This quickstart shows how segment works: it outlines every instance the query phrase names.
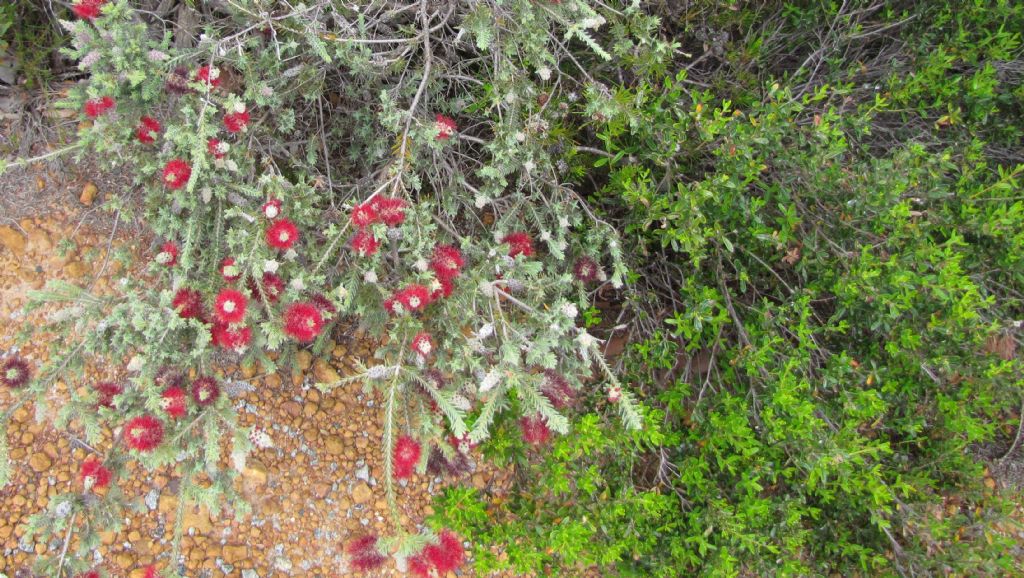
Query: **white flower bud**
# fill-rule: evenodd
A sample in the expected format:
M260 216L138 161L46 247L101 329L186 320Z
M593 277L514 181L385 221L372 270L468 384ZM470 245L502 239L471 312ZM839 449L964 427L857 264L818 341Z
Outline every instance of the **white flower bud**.
M486 392L494 388L498 384L500 376L496 369L492 369L484 376L479 385L479 392L482 393Z
M363 278L364 282L374 284L378 282L378 277L375 271L371 270L364 273Z
M550 68L545 65L537 70L537 74L542 80L546 81L550 80L552 72Z
M278 269L280 265L276 260L265 260L263 270L268 273L275 273Z

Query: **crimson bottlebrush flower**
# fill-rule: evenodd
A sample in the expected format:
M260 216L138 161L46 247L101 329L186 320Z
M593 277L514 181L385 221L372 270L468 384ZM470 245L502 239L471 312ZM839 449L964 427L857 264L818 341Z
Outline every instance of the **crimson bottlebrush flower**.
M379 243L370 230L362 229L353 236L351 242L351 247L356 254L362 257L372 256L378 251Z
M542 415L538 414L533 416L525 416L519 419L519 423L523 439L526 443L536 446L542 445L548 441L550 437L550 429Z
M72 4L71 9L75 15L82 19L92 20L98 17L101 13L101 9L107 0L77 0Z
M553 406L558 409L564 409L570 405L574 401L575 393L564 376L553 370L549 369L544 371L540 387L542 394L547 397Z
M285 283L280 277L273 273L269 272L265 272L262 277L262 285L263 291L261 294L259 286L255 279L250 278L248 286L250 291L250 295L255 299L263 301L264 294L270 302L277 302L285 287Z
M431 568L429 563L425 557L421 553L408 558L407 563L408 569L410 573L420 578L430 578L430 572Z
M429 356L433 349L433 345L431 335L426 332L421 332L416 335L412 341L412 349L418 354L424 357Z
M76 575L75 578L101 578L99 572L96 570L92 570Z
M215 302L215 313L218 319L225 323L237 323L243 320L246 312L247 300L241 292L233 289L223 289L217 296Z
M274 248L285 250L291 248L298 239L299 235L298 229L294 223L287 219L283 218L274 222L271 226L266 229L265 237L268 245Z
M230 144L223 142L216 138L208 138L208 152L216 159L223 159L230 148Z
M177 245L173 241L168 241L162 244L160 252L158 252L155 258L155 261L160 264L169 267L174 265L177 263L177 259L179 252Z
M93 385L97 394L98 406L109 408L114 408L113 400L115 396L120 395L123 391L123 385L113 382L98 382Z
M239 112L233 112L225 114L223 119L223 123L227 131L231 133L236 133L245 130L246 127L250 120L250 116L248 110L243 110Z
M421 456L421 447L419 443L409 436L404 435L399 437L395 444L393 455L393 465L395 478L407 478L411 476Z
M159 387L183 387L185 378L184 374L181 370L169 366L165 366L160 369L154 377L154 384Z
M301 302L290 305L284 315L284 331L290 336L301 342L310 342L320 334L323 324L322 316L316 306L310 303Z
M282 202L277 199L270 199L263 205L261 209L266 218L272 220L276 219L281 214Z
M449 442L459 453L468 454L471 450L477 446L477 444L472 442L468 432L459 437L452 435L449 438Z
M136 129L136 135L139 142L146 144L150 144L154 142L156 136L162 128L159 122L154 118L147 116L142 116L140 122Z
M30 379L31 375L31 371L28 363L19 357L12 356L6 359L0 366L0 383L10 388L20 388L26 385Z
M622 391L621 386L613 385L608 388L607 393L607 398L608 402L613 403L617 403L621 399L622 395Z
M430 300L435 301L441 298L449 297L452 293L454 287L450 278L440 277L437 280L436 286L430 294Z
M441 114L436 114L435 127L437 129L436 140L447 140L456 133L457 126L454 120Z
M180 189L186 185L190 178L192 171L190 165L183 160L179 159L173 159L166 164L163 173L163 180L165 185L172 190Z
M105 488L110 484L112 477L111 471L104 466L101 460L94 456L90 456L81 464L80 471L80 481L86 491Z
M337 310L333 303L325 296L319 293L315 293L310 296L309 302L317 308L324 320L328 320L332 318L337 311Z
M372 202L357 205L352 209L351 220L356 227L363 228L377 221L378 216Z
M502 243L507 243L510 247L509 256L514 257L518 255L522 255L526 257L530 257L534 254L534 250L532 240L528 234L524 232L514 232L507 235L502 239Z
M233 282L239 279L241 275L239 271L234 258L232 257L226 257L221 262L219 271L225 281L229 282Z
M351 557L350 566L358 571L364 572L375 569L383 565L387 559L378 549L378 536L370 534L349 542L345 548L345 552Z
M230 349L240 353L244 352L250 341L252 336L252 330L248 327L215 322L211 330L212 341L215 345L226 349Z
M456 569L462 564L464 557L464 550L461 542L458 537L452 532L446 530L442 532L439 537L439 543L426 546L423 550L423 554L428 561L434 568L440 577Z
M178 313L180 317L187 319L192 318L199 319L203 317L202 296L198 290L187 288L180 288L176 293L172 301L172 306Z
M179 418L185 415L187 408L186 392L181 387L169 387L162 392L160 404L161 408L172 418Z
M220 394L220 388L215 378L208 376L200 376L193 381L191 391L193 399L198 406L203 407L213 404L218 398Z
M464 264L464 260L460 251L456 247L448 245L440 245L434 248L430 266L438 278L450 279L459 275Z
M114 108L116 104L113 98L109 96L102 96L104 97L90 99L85 102L84 112L88 118L96 118Z
M582 256L575 262L573 269L573 273L576 279L584 283L588 283L597 279L600 273L600 267L595 260L587 256Z
M405 200L398 198L390 198L377 196L370 203L380 221L392 227L402 224L405 218Z
M126 444L129 448L144 452L149 451L159 446L163 439L164 431L162 422L154 416L144 415L135 418L129 421L124 428L123 434Z
M195 82L204 83L212 87L216 87L220 86L220 71L218 68L207 65L203 65L196 71L195 78Z
M434 476L459 476L468 473L472 468L470 460L465 453L456 452L451 459L447 458L441 450L436 447L432 449L427 462L427 472Z
M393 297L408 311L417 311L427 305L430 301L430 293L426 287L416 284L411 284Z
M158 578L158 573L155 563L154 565L150 565L146 568L144 573L143 578Z

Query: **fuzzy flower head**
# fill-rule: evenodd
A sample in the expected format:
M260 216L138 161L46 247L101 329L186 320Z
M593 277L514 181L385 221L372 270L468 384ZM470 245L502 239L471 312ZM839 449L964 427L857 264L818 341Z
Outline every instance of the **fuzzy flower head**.
M90 99L85 102L83 111L88 118L95 118L106 113L114 108L116 104L113 98L109 96L102 96L104 97Z
M175 294L172 301L172 306L179 316L185 319L193 318L198 319L203 318L202 296L198 290L187 288L181 288Z
M440 245L434 248L430 264L430 267L434 272L438 278L451 279L458 276L465 263L461 253L458 248L448 245Z
M230 145L227 143L211 137L207 142L209 154L213 156L217 160L223 159L230 149Z
M438 140L447 140L456 133L457 125L453 119L444 115L436 114L435 127L437 131L436 138Z
M542 415L538 414L533 416L525 416L519 419L519 423L523 440L528 444L534 446L539 446L545 444L550 438L550 429Z
M371 206L376 213L379 220L390 227L395 227L402 224L405 218L405 210L406 204L403 199L397 198L382 197L378 196L371 201Z
M240 278L241 274L234 258L232 257L225 257L221 262L219 270L223 279L228 282L234 282Z
M215 378L208 376L200 376L193 381L191 391L193 399L198 406L205 407L210 405L217 401L220 394L220 388Z
M89 456L81 465L79 478L85 491L89 491L93 489L99 489L106 488L110 483L112 478L112 474L110 470L106 468L100 460L94 456Z
M423 357L428 357L434 349L434 347L430 333L425 332L421 332L416 335L412 341L412 349L419 355Z
M408 436L404 435L399 437L395 444L393 455L394 476L400 479L409 478L413 474L416 464L419 462L422 450L420 444L415 440Z
M411 284L393 297L408 311L418 311L427 305L430 301L430 292L426 287L416 284Z
M177 387L170 387L161 392L160 406L170 417L176 419L185 415L187 410L187 395L184 389Z
M163 181L166 186L173 190L181 189L187 184L191 176L192 171L190 165L182 159L173 159L166 164L163 173Z
M204 65L197 70L195 76L195 81L211 87L217 87L221 85L220 72L219 68Z
M356 570L362 572L366 572L380 567L386 562L387 558L380 552L378 544L378 536L370 534L349 542L345 547L345 551L350 559L349 565Z
M228 113L224 115L223 122L227 131L231 133L237 133L245 130L250 120L250 116L248 111L243 109L243 110Z
M534 255L534 250L532 240L528 234L524 232L514 232L505 236L501 242L509 245L510 249L508 254L511 258L520 255L527 257Z
M556 409L564 409L570 406L573 402L575 397L575 393L564 376L552 369L548 369L543 372L540 388L541 392L551 403Z
M352 210L351 218L353 225L359 228L363 228L378 221L378 216L376 211L372 203L363 203L355 206Z
M584 283L588 283L598 279L600 272L600 267L595 260L587 256L582 256L575 262L573 269L573 274L576 279Z
M123 393L123 385L113 382L97 382L93 386L97 394L97 402L99 407L114 408L114 397Z
M251 340L252 334L251 328L234 324L228 324L220 322L215 322L211 330L212 341L214 345L240 353L244 353Z
M129 448L144 452L148 452L158 447L163 440L164 430L162 422L154 416L146 415L134 418L125 425L123 432L124 439Z
M331 320L337 312L337 310L333 303L324 295L320 293L315 293L310 296L309 302L317 308L324 320Z
M282 202L278 199L270 199L262 206L261 210L265 217L270 220L273 220L280 216L282 208Z
M89 571L76 575L75 578L101 578L100 573L96 570L89 570Z
M432 544L425 547L422 554L434 568L439 576L443 576L455 570L463 563L464 551L461 541L454 533L446 530L440 534L438 544Z
M608 387L607 394L607 398L608 402L614 404L621 400L622 394L622 390L620 386L616 385L612 385Z
M254 279L250 278L249 286L250 294L253 298L263 302L264 294L269 302L277 302L285 288L285 282L277 275L269 271L263 273L262 280L262 293L259 286Z
M449 278L443 277L439 277L431 287L430 300L435 301L442 298L447 298L452 294L454 287L452 280Z
M179 250L177 246L173 241L168 241L162 244L160 252L157 253L155 260L157 263L165 266L170 267L176 264Z
M267 244L272 247L277 249L286 250L291 248L299 238L299 233L298 229L294 223L288 219L283 218L274 222L271 226L267 228L265 235Z
M182 67L178 67L171 71L167 77L165 83L166 89L176 94L186 94L193 91L189 86L189 73L187 69Z
M154 118L147 116L143 116L140 120L139 124L136 128L136 136L138 141L144 144L153 144L162 127L159 122Z
M19 357L12 356L7 358L0 366L0 382L7 387L15 389L23 387L28 383L31 377L31 372L28 363Z
M101 9L108 0L76 0L71 7L72 12L81 19L92 20L101 15Z
M374 236L372 232L366 229L361 229L351 238L351 248L359 257L368 257L373 255L379 250L379 243Z
M239 291L232 289L224 289L217 295L215 303L215 313L218 319L225 323L239 323L244 319L247 303L246 297Z
M301 302L292 304L284 313L285 333L302 343L313 341L320 333L323 327L323 319L317 307L310 303Z

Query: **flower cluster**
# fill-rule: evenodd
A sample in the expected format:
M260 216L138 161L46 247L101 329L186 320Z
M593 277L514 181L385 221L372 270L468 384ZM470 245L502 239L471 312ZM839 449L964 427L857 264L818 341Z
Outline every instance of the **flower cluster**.
M10 388L20 388L24 386L29 382L31 375L31 371L27 362L19 357L15 356L9 357L0 364L0 383Z
M458 536L449 531L443 531L438 538L438 543L428 545L418 554L409 559L409 571L418 577L425 578L432 576L442 576L457 569L463 562L465 554L463 546Z
M395 477L401 479L411 477L420 459L422 450L421 445L411 437L403 435L399 437L395 444L393 455L393 465Z
M104 4L106 4L107 0L76 0L71 7L72 11L80 18L87 20L92 20L98 17Z
M116 105L115 100L109 96L102 96L104 97L95 98L87 100L84 105L84 112L87 117L92 118L96 118L114 109Z

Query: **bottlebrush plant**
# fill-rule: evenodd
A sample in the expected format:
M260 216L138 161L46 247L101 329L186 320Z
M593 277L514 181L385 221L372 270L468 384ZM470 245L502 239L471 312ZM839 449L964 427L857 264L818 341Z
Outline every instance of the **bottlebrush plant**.
M19 388L2 421L25 402L56 413L56 426L78 430L99 452L85 479L110 484L98 500L87 490L55 499L33 522L30 534L55 535L65 547L78 534L73 551L40 559L37 571L63 577L90 570L85 556L98 544L97 529L116 530L124 496L115 490L129 460L152 469L171 465L181 478L181 496L217 511L225 505L246 510L232 484L254 443L266 443L265 435L239 427L229 396L237 385L211 376L217 361L230 357L272 372L298 350L328 351L332 332L342 319L357 320L381 345L359 374L316 386L324 390L355 380L382 393L386 417L383 440L387 497L395 524L394 536L365 538L349 547L352 567L370 569L392 554L413 573L451 570L463 560L462 544L450 531L412 533L399 522L395 479L442 462L458 465L461 453L488 439L497 420L523 423L522 437L542 452L547 439L570 430L573 392L605 388L625 425L638 429L644 419L633 395L618 382L603 358L601 344L577 319L600 288L621 289L626 271L616 230L587 208L572 185L582 175L571 167L572 133L614 102L599 78L613 57L652 67L671 47L649 36L652 22L632 8L585 1L421 4L405 11L364 13L351 9L271 11L264 1L217 4L194 48L172 48L173 30L151 25L124 0L90 3L88 14L64 24L73 39L69 54L88 74L62 105L80 112L83 123L72 149L110 169L128 172L146 197L140 205L114 196L106 208L144 221L154 234L147 280L123 279L117 295L102 296L59 282L36 294L32 307L55 302L66 305L47 329L63 336L27 387ZM66 403L51 410L47 402L58 380L73 382L91 361L117 367L118 379L102 387L71 388ZM226 438L234 470L219 467ZM6 454L0 461L0 481L7 479ZM173 557L178 557L179 515ZM19 365L7 380L20 380Z

